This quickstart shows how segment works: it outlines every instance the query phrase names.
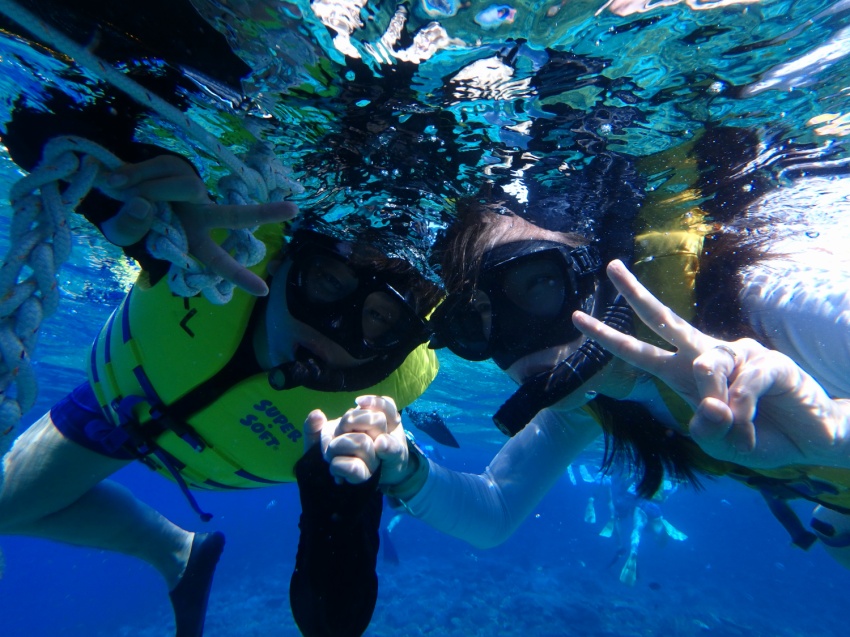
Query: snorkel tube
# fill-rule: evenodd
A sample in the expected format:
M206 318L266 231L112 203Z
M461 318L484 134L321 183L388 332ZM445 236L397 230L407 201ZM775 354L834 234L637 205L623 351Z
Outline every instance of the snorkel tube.
M551 369L529 379L502 405L493 417L494 423L506 435L513 436L523 429L540 410L551 406L575 392L611 360L613 355L592 339L586 339L574 353ZM597 179L590 181L593 188L612 191L613 198L607 205L599 227L596 243L604 265L617 258L631 264L634 251L634 232L633 225L643 197L642 180L631 162L622 156L608 153L597 156ZM591 314L606 325L626 334L633 332L633 311L603 273L598 285L598 299Z
M494 422L501 432L511 437L523 429L539 411L556 403L575 392L610 361L613 355L592 339L586 339L574 353L559 363L551 370L540 373L525 382L499 409L493 417ZM621 295L617 295L607 306L601 320L605 324L623 333L632 334L632 311ZM613 285L606 281L602 285L613 289Z

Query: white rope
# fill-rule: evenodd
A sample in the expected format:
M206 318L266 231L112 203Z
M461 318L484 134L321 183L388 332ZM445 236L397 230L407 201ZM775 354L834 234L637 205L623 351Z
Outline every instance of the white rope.
M70 254L71 240L67 218L95 186L113 199L123 199L99 177L123 165L117 157L93 142L79 138L65 137L52 140L44 147L42 161L33 172L16 183L9 194L14 213L10 229L11 247L0 268L0 456L10 446L22 414L34 405L38 387L30 358L42 320L57 309L59 296L56 272ZM267 147L259 146L243 161L220 143L218 139L178 109L97 58L94 54L44 23L11 0L0 0L0 12L98 77L122 91L196 140L233 172L218 183L226 202L239 204L278 201L303 190ZM233 285L208 271L189 255L187 238L179 220L167 203L158 203L155 208L156 221L147 239L147 247L153 256L172 262L168 278L175 293L190 296L200 293L214 303L226 303L232 295ZM265 255L265 246L253 237L253 230L233 230L221 246L246 267L258 263Z
M167 206L161 206L147 241L147 249L153 256L173 262L168 277L172 291L181 296L193 296L200 293L213 303L222 304L230 300L235 285L203 267L189 255L186 237L175 215ZM257 144L244 158L245 163L263 179L265 189L271 201L283 201L293 194L302 192L304 188L291 177L291 171L276 158L271 147L263 144ZM260 262L265 255L265 245L254 237L255 228L230 230L221 247L242 265L251 266ZM223 176L219 181L217 189L226 204L241 205L251 203L248 185L235 174Z
M119 202L128 199L121 191L110 188L105 177L123 164L119 158L94 142L77 137L52 138L45 146L41 162L31 173L14 184L9 192L13 213L10 228L10 248L0 268L0 454L12 442L11 432L20 420L21 414L31 408L37 395L37 385L31 358L42 319L56 312L59 299L56 271L69 257L71 245L68 217L94 187ZM168 203L158 202L155 206L155 219L146 241L147 249L154 257L172 262L167 281L177 295L192 296L200 293L215 304L227 303L232 296L233 284L212 273L190 255L187 237L178 217ZM259 146L245 158L247 163L261 167L265 190L277 201L303 189L290 176L289 171L275 159L269 147ZM232 230L221 246L246 268L259 262L265 257L265 245L253 236L252 229ZM220 180L222 195L228 203L241 204L248 202L249 186L235 175L229 175Z
M115 167L121 162L101 148L100 158L97 150L71 139L67 144L54 140L46 145L40 167L13 185L10 193L13 215L10 226L10 249L0 267L0 390L0 452L4 451L14 438L11 434L23 413L34 405L37 392L37 383L31 359L41 321L57 309L59 297L56 269L70 256L71 240L67 215L90 190L98 173L99 162ZM69 184L64 191L60 191L60 181ZM79 154L91 151L80 160ZM14 396L10 390L15 385Z

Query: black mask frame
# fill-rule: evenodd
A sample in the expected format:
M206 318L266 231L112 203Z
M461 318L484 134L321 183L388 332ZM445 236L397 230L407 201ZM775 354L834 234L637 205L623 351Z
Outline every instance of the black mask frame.
M590 311L594 296L595 276L603 264L594 246L571 247L559 242L543 240L523 240L500 245L483 254L478 280L475 285L449 296L437 311L431 322L435 333L430 342L433 348L447 347L455 354L468 360L478 361L492 358L503 370L525 355L573 340L581 336L571 321L572 310L579 309ZM506 282L511 273L534 263L541 271L549 273L552 298L542 298L545 308L540 307L540 298L535 302L522 296L533 296L526 287L516 291L506 291Z
M341 248L350 244L319 233L302 230L293 242L287 257L291 262L286 288L288 312L297 320L308 325L341 347L354 358L363 359L386 353L402 346L410 350L427 340L430 333L427 323L419 317L409 299L370 267L354 264ZM311 261L319 259L336 263L350 275L354 287L330 292L333 298L317 299L315 294L311 295L310 288L316 284L309 281ZM398 313L394 324L389 327L386 333L371 339L367 338L364 327L367 300L373 295L381 295ZM334 280L328 286L340 284Z

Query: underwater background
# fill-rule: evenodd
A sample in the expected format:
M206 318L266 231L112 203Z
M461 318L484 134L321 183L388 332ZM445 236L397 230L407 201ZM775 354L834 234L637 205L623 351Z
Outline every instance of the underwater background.
M540 636L637 637L646 635L748 637L840 637L847 634L845 610L850 574L830 560L817 543L808 553L794 547L756 492L724 478L707 484L702 492L681 488L662 506L665 517L689 538L660 545L648 530L640 548L637 583L631 588L618 581L622 558L612 565L616 552L616 540L598 536L605 519L604 506L597 498L597 525L584 523L584 510L593 487L578 479L576 486L565 476L510 539L495 549L481 550L437 532L418 520L406 518L391 532L399 563L379 559L379 600L367 635L391 637L421 636ZM68 547L45 541L4 536L0 541L6 564L0 584L0 623L4 637L164 637L173 633L171 610L164 584L149 565L113 553ZM294 564L299 506L294 484L240 493L198 493L199 504L216 516L210 523L202 524L174 485L140 465L132 465L114 477L175 522L190 529L215 528L226 532L227 545L214 580L205 634L214 637L298 636L288 604L288 583ZM496 408L509 389L496 367L476 366L441 352L441 374L416 407L441 410L461 449L438 447L445 464L454 469L480 473L498 448L483 411ZM46 325L39 349L46 354L38 368L42 380L39 413L76 384L75 366L107 313L95 258L87 264L64 271L65 287L80 290L63 298L63 310ZM469 386L474 371L474 393L462 399L455 395L457 385ZM582 456L591 472L598 464L602 450ZM414 429L421 444L428 444L428 436ZM805 521L808 511L805 505L796 507Z
M617 579L624 559L616 560L616 541L598 536L606 516L604 503L597 497L597 525L584 523L585 506L595 487L582 481L576 465L576 486L565 475L511 538L499 547L482 551L407 517L390 534L399 563L379 558L380 597L367 636L559 636L617 637L713 635L717 636L840 637L847 634L845 610L850 574L830 560L817 543L808 553L794 547L757 492L724 478L706 484L702 492L682 487L663 504L663 516L689 537L683 542L657 543L648 529L640 547L637 584L630 588ZM71 547L34 539L1 537L0 546L6 561L0 584L0 633L5 637L164 637L173 633L171 609L163 582L147 564L112 553ZM135 463L113 477L181 526L194 530L219 529L226 533L227 545L215 576L205 632L210 637L298 636L289 611L288 588L297 542L298 495L294 484L234 493L198 492L200 506L215 515L211 522L202 524L174 484ZM72 260L61 272L63 296L59 312L45 322L38 347L39 401L29 420L44 412L80 381L79 366L98 330L122 295L115 255L89 237L76 236ZM480 473L497 450L503 435L490 424L489 415L511 391L511 383L490 363L472 364L441 350L439 377L413 408L426 411L437 409L461 446L457 449L441 446L413 427L419 443L435 448L446 467ZM580 460L594 474L603 452L586 450ZM810 506L794 505L806 521ZM394 514L386 506L385 523Z
M194 0L198 12L219 29L254 72L237 93L192 69L182 69L198 90L183 93L193 117L237 150L256 138L270 141L305 189L298 202L340 225L366 223L402 232L419 255L448 220L445 203L476 190L483 176L511 177L521 161L536 163L535 179L546 186L570 163L580 165L602 145L645 156L687 141L705 122L760 128L779 148L787 141L811 144L836 160L844 159L850 43L847 2L741 2L515 2L500 13L493 2L298 2ZM591 485L565 476L511 538L496 549L479 550L406 518L390 534L399 560L381 559L379 602L367 636L730 636L846 636L850 574L833 563L817 544L808 552L794 548L757 493L724 478L706 483L701 491L682 488L663 504L663 515L689 538L660 545L648 530L640 549L636 585L620 583L616 540L599 536L605 509L597 499L598 524L583 522ZM165 636L174 632L165 586L150 566L122 556L30 539L0 536L0 637ZM298 635L289 611L288 587L297 541L298 498L294 484L246 492L197 494L201 506L215 517L202 524L175 485L134 464L114 477L182 527L224 530L228 542L214 581L205 633L209 637ZM60 310L44 322L34 358L39 381L38 400L21 425L26 426L84 379L81 370L91 342L134 278L135 267L81 220L75 222L71 260L59 271ZM438 412L461 445L459 449L442 446L414 428L417 438L452 469L480 473L504 440L489 419L513 388L491 363L472 364L440 351L441 373L413 409ZM71 69L67 59L4 31L0 38L0 120L6 122L16 99L39 103L49 88L85 100L101 86L85 69ZM212 185L220 169L214 156L154 115L139 135L189 155ZM8 190L23 173L0 152L0 255L9 243ZM407 34L397 46L380 39L402 6L406 10ZM415 50L415 37L436 22L445 31ZM594 474L603 450L587 450L579 460ZM804 521L811 507L794 504ZM137 64L158 69L148 56Z

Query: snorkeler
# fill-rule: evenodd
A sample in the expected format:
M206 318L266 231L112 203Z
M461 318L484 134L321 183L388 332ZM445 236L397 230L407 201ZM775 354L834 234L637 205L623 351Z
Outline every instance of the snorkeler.
M213 573L225 542L222 533L193 533L178 527L106 477L136 459L176 481L203 519L208 519L189 489L243 489L295 481L304 445L302 423L316 405L339 417L361 393L386 393L405 406L423 392L436 374L436 359L424 344L428 336L425 319L440 298L440 289L403 258L387 257L366 231L340 235L317 221L301 223L291 232L281 223L297 215L297 206L285 202L251 206L229 206L213 204L202 181L188 161L159 148L131 141L141 108L122 97L110 95L79 108L71 106L58 91L48 89L53 97L52 109L39 110L20 105L2 140L13 158L29 170L49 136L79 134L98 139L129 163L99 179L121 195L125 205L94 190L79 208L112 241L143 265L139 279L99 334L86 367L89 379L19 436L4 459L0 493L0 533L33 536L124 553L148 561L163 577L169 590L179 637L201 636ZM239 287L230 303L216 306L201 296L181 297L172 293L166 264L144 253L144 239L151 226L155 202L168 201L186 229L190 254ZM216 244L217 228L258 226L255 236L266 245L266 257L251 269L241 266ZM294 595L300 582L294 581L293 600L313 602L312 581L302 581L304 595ZM335 602L363 606L356 595ZM304 507L302 530L310 524L312 512Z
M122 552L148 561L163 575L170 590L179 636L200 635L212 573L224 543L222 534L195 534L181 529L141 503L128 491L103 479L136 458L187 487L234 489L289 482L303 447L300 423L315 404L340 415L366 387L381 386L405 405L426 388L437 369L432 357L420 344L426 338L423 317L436 301L436 289L405 263L375 255L367 242L347 241L307 230L296 231L288 247L282 244L283 229L268 223L260 232L273 259L233 278L254 277L254 290L262 287L270 271L268 298L238 291L232 302L219 307L197 298L185 299L171 295L166 278L150 285L146 271L102 332L93 349L89 380L21 435L5 458L0 507L2 533L29 535ZM184 175L152 169L171 157L115 171L128 179L126 187L144 189L146 197L156 197L155 180L182 180L187 187L197 178L186 163ZM290 217L296 210L289 204L270 206L254 220ZM184 204L196 215L212 204ZM169 189L168 198L180 199L180 187Z
M200 635L212 573L224 543L222 534L194 534L181 529L135 499L128 491L103 479L136 458L188 487L235 489L289 482L302 447L300 423L315 404L341 414L368 386L380 386L406 404L426 388L436 370L434 360L419 344L426 338L422 319L435 301L435 287L421 279L410 266L369 253L369 246L308 231L296 231L288 247L281 245L282 228L272 223L261 232L274 257L268 297L260 300L241 292L226 306L213 306L202 300L173 297L164 278L150 287L142 278L107 325L94 347L90 379L20 436L4 460L0 524L3 533L29 535L122 552L149 561L169 584L179 636ZM118 173L129 176L128 187L147 187L132 177L146 170L137 166ZM269 215L290 217L293 206L270 206ZM261 286L268 261L249 275ZM208 204L188 204L196 212Z
M604 430L610 444L605 466L632 461L639 471L638 494L651 496L665 478L696 480L699 473L730 476L760 490L797 545L808 548L816 536L798 521L786 501L799 496L819 504L812 527L834 558L847 565L850 477L846 435L848 331L839 319L850 305L845 268L825 231L818 242L794 229L818 222L819 198L843 184L812 176L820 169L816 161L805 166L808 176L783 189L764 188L766 181L747 171L736 172L731 184L704 167L700 185L722 224L704 224L706 204L675 213L672 226L664 221L665 201L648 201L632 164L623 157L605 153L596 157L561 199L561 205L536 206L533 197L523 214L540 222L562 222L554 231L512 213L507 193L489 203L474 200L465 205L445 241L441 268L449 296L439 309L437 343L470 360L493 359L521 388L496 414L497 423L512 436L481 476L457 473L420 458L408 461L403 449L392 478L382 474L385 492L394 493L408 511L436 528L484 548L504 541L555 483L575 457ZM716 128L676 157L661 158L662 168L694 155L700 161L744 133ZM356 482L369 476L368 466L350 464L351 457L368 457L369 440L365 448L340 459L331 444L326 454L336 475ZM628 302L647 326L640 338L674 345L676 353L631 338ZM686 318L680 318L647 291L623 266L630 262L641 278ZM722 340L694 329L687 320L709 326ZM770 350L742 335L755 336L779 351ZM376 436L374 448L386 448L386 436ZM625 360L613 359L594 338ZM361 418L363 404L348 417Z
M670 497L677 489L677 484L665 479L660 489L650 498L638 497L633 477L616 471L608 474L599 473L593 481L603 490L603 496L607 501L609 518L598 534L602 537L613 538L617 541L617 551L609 566L616 564L625 555L626 559L619 574L620 581L628 585L634 585L637 579L637 561L639 548L647 526L659 541L669 538L678 541L684 541L688 536L676 528L663 516L660 505ZM591 524L596 523L595 502L598 496L589 498L585 511L585 521ZM586 472L585 466L581 465L582 473Z

